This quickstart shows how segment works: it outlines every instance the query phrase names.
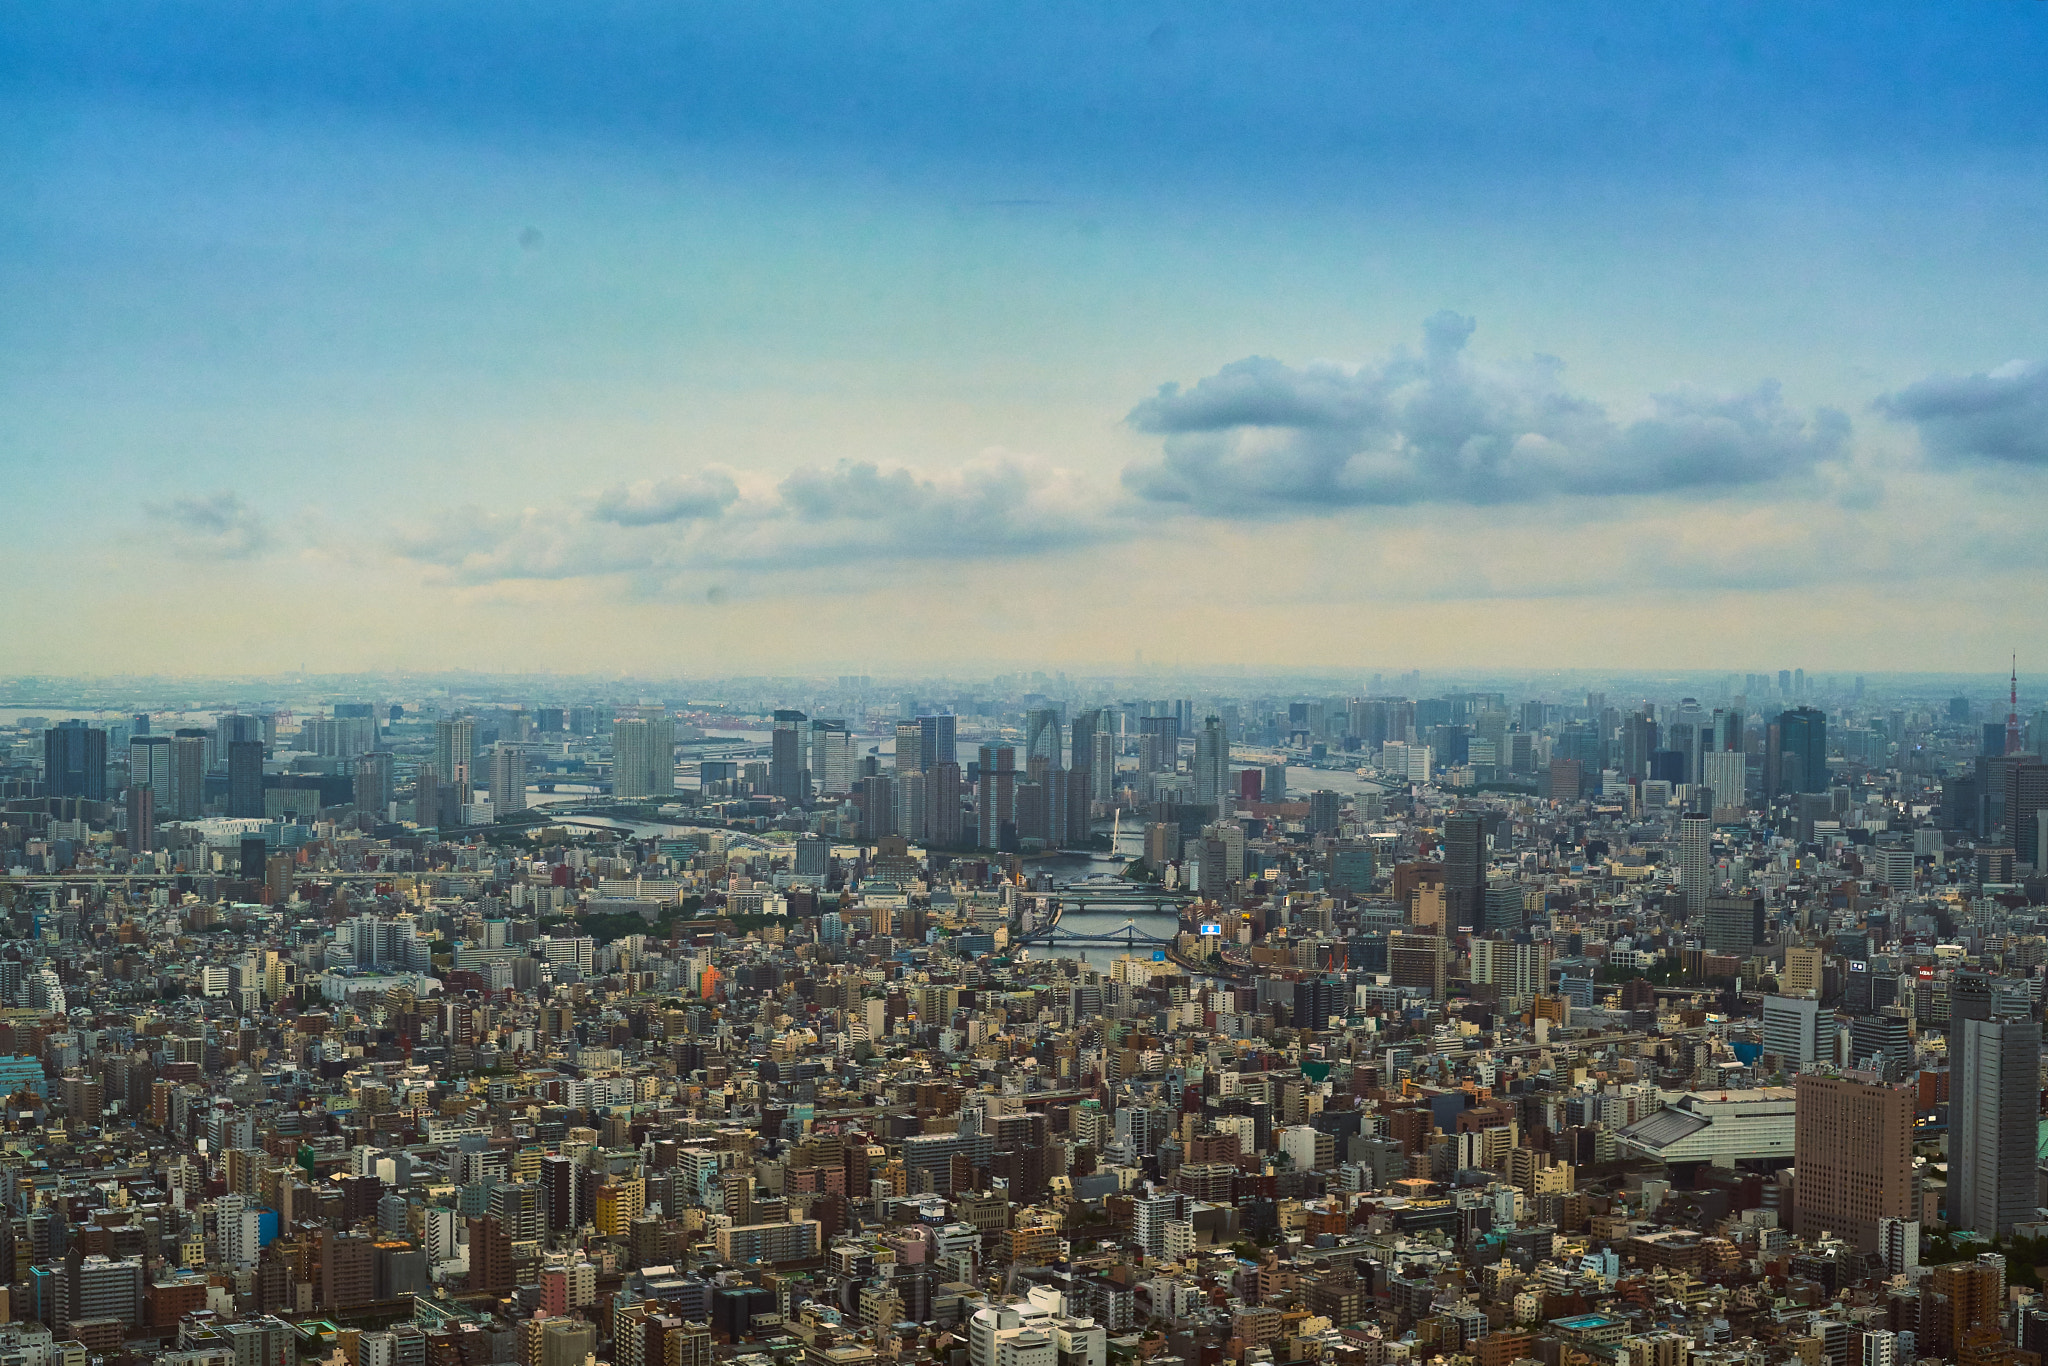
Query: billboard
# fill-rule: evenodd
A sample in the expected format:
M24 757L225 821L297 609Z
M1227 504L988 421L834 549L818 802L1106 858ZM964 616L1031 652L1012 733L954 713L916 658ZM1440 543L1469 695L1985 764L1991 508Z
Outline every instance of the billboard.
M1202 922L1199 927L1199 933L1204 936L1220 936L1223 928L1219 922Z

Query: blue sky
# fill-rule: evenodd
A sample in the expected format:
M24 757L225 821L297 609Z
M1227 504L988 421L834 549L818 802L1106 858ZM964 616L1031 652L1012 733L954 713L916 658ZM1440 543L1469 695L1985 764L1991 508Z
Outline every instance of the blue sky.
M742 6L205 4L19 6L0 21L0 453L17 513L0 557L22 607L22 669L245 668L577 664L642 669L914 669L1040 658L1079 667L1147 659L1379 667L1441 665L1990 668L2048 608L2038 530L2048 425L2043 247L2048 10L2039 5Z

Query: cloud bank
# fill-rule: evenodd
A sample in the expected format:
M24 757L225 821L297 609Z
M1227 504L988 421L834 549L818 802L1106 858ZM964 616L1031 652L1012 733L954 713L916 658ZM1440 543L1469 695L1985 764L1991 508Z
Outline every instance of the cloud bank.
M1421 345L1357 367L1241 359L1186 387L1169 383L1129 411L1127 427L1159 439L1158 454L1104 474L997 449L945 471L868 461L805 465L778 477L713 466L609 486L542 510L449 509L389 542L398 555L456 586L608 577L634 595L692 600L835 593L996 561L1028 561L1115 544L1160 545L1353 513L1402 564L1362 566L1380 587L1419 597L1581 595L1621 588L1761 591L1853 573L1893 582L1932 551L1878 516L1886 485L1851 449L1849 420L1833 409L1794 409L1771 380L1734 394L1676 387L1627 420L1565 385L1560 361L1486 362L1471 356L1472 319L1442 312L1425 323ZM2015 365L1962 379L1930 379L1878 400L1877 411L1916 424L1943 459L2048 464L2048 367ZM1535 568L1542 551L1509 549L1521 506L1549 503L1544 537L1571 526L1583 535L1570 567ZM1921 508L1942 504L1939 468L1900 472ZM231 547L238 513L231 501L203 517ZM1634 495L1624 525L1602 501ZM1470 553L1473 529L1486 529L1488 550ZM1411 508L1398 522L1372 510ZM1160 518L1175 507L1195 520Z
M1126 416L1131 428L1163 437L1161 458L1127 465L1122 484L1137 498L1221 517L1305 515L1347 508L1435 503L1493 505L1550 498L1731 490L1799 474L1845 453L1850 428L1846 416L1825 408L1805 416L1787 407L1773 381L1731 396L1686 389L1659 396L1650 415L1620 424L1598 403L1564 388L1559 361L1541 357L1520 365L1484 365L1466 355L1473 319L1441 312L1425 323L1423 349L1354 368L1331 365L1293 366L1262 356L1236 362L1186 388L1169 383Z
M2031 466L2048 466L2048 364L2013 361L1995 369L1965 376L1935 376L1877 400L1878 411L1916 426L1927 453L1947 465L1992 462Z
M713 469L607 488L582 503L557 510L499 513L477 508L450 510L391 539L400 557L444 570L454 582L473 585L516 579L558 579L616 574L630 576L641 592L698 594L707 575L740 572L751 576L810 575L839 566L1026 556L1118 538L1133 532L1073 470L1005 452L992 452L949 471L927 472L864 461L798 469L778 481L745 488L732 472Z

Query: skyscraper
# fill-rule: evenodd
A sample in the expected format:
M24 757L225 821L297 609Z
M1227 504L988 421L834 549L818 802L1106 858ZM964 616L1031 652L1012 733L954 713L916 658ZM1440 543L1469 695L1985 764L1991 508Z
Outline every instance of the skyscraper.
M198 820L203 813L204 786L211 744L208 732L197 729L181 729L172 737L171 756L171 811L159 813L178 820Z
M668 801L675 792L675 735L673 718L663 709L653 709L645 714L648 724L648 765L646 781L646 791L661 801Z
M1781 714L1778 719L1778 770L1773 790L1777 794L1826 792L1829 785L1825 714L1813 708L1800 707Z
M1087 776L1091 801L1109 802L1115 799L1117 768L1114 735L1100 728L1092 737L1093 758Z
M936 763L958 763L957 744L957 718L950 714L938 714L918 717L918 723L922 732L920 766L928 771Z
M1974 1230L1987 1236L2009 1237L2015 1223L2032 1220L2036 1201L2035 1144L2040 1091L2036 1088L2042 1036L2037 1022L2017 1015L2001 1015L1985 1019L1965 1018L1953 1032L1961 1048L1952 1058L1950 1173L1947 1220L1951 1227Z
M1485 882L1485 838L1482 818L1477 812L1453 812L1445 818L1443 839L1444 851L1444 886L1450 922L1455 929L1470 929L1479 925Z
M930 845L941 848L957 847L961 843L962 823L961 793L962 779L960 765L950 760L940 760L926 774L926 839Z
M1098 708L1076 714L1069 726L1070 748L1069 768L1074 771L1091 772L1096 762L1096 736L1102 732L1102 711ZM1091 781L1089 785L1092 797L1094 785Z
M152 850L156 847L155 832L154 794L151 786L131 784L127 790L127 847L131 852Z
M1679 846L1680 897L1684 913L1689 920L1703 916L1711 887L1712 863L1711 840L1712 822L1708 814L1688 813L1680 817Z
M1880 1220L1915 1218L1912 1169L1913 1097L1908 1090L1843 1077L1806 1073L1798 1076L1795 1106L1795 1162L1798 1175L1797 1236L1812 1240L1827 1231L1853 1241L1861 1252L1881 1251Z
M1152 771L1173 772L1178 769L1179 724L1177 718L1169 715L1148 715L1139 718L1140 735L1153 737L1152 760Z
M924 771L924 760L922 750L923 728L915 721L907 721L896 725L895 741L894 768L899 775Z
M82 720L62 721L44 732L44 779L48 795L55 797L77 797L98 801L106 800L107 731L89 726Z
M1708 897L1700 931L1700 944L1715 954L1734 954L1747 958L1749 951L1763 941L1763 897Z
M415 772L414 797L414 822L421 827L432 828L442 824L442 808L441 787L436 769L430 762L419 766Z
M1059 714L1056 709L1040 708L1029 711L1026 716L1026 743L1024 759L1027 770L1032 759L1045 759L1050 770L1060 769L1064 759Z
M1016 752L1013 746L982 745L980 749L977 785L977 843L980 848L1016 851L1018 838L1015 807Z
M822 795L843 796L852 791L859 777L859 756L856 738L849 732L845 720L818 718L810 722L810 767L817 791Z
M1194 776L1194 796L1197 804L1218 806L1218 815L1228 814L1229 741L1220 718L1211 714L1204 721L1196 737Z
M1747 756L1740 752L1716 751L1703 755L1701 780L1712 793L1712 804L1715 809L1739 809L1746 804L1746 776Z
M648 779L652 769L653 740L652 723L641 717L622 717L615 720L613 728L613 765L612 774L613 796L622 799L637 799L652 795Z
M171 737L165 734L131 737L129 750L131 786L150 787L155 794L155 809L158 820L168 818L172 778Z
M1315 834L1334 834L1340 829L1342 800L1339 794L1331 790L1321 789L1309 794L1309 808L1308 829Z
M1795 1074L1813 1065L1817 1059L1819 1046L1819 1002L1812 998L1771 995L1763 998L1762 1048L1764 1052L1776 1055L1780 1066L1787 1074Z
M805 804L809 798L809 776L806 765L804 724L807 718L804 712L791 709L774 710L770 763L770 794L793 804Z
M229 746L238 741L263 741L263 729L261 719L255 716L229 712L218 717L215 728L214 763L225 765L229 758Z
M492 750L489 779L489 792L494 814L498 816L525 810L527 805L526 754L516 746L500 743Z
M434 767L443 784L464 787L463 801L469 801L465 784L473 783L477 750L475 723L470 717L436 721L435 734Z
M393 779L392 756L386 750L357 755L354 762L354 804L358 812L380 821L385 819L388 806L393 799ZM260 766L259 762L259 787L257 803L260 810Z
M264 748L260 739L246 738L228 741L226 748L228 779L227 815L233 818L261 818L265 812L262 783ZM362 755L357 762L359 774L363 761L382 759L388 788L390 755ZM357 805L361 808L361 794L359 790Z
M1649 776L1650 757L1659 747L1659 728L1653 716L1646 712L1632 713L1624 720L1622 734L1622 764L1625 777L1632 783Z

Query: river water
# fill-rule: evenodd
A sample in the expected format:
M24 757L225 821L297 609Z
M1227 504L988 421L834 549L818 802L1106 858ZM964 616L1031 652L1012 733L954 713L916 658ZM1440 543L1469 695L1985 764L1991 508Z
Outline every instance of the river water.
M1114 860L1078 853L1063 853L1030 859L1025 866L1029 875L1048 874L1057 889L1118 872L1130 861L1143 856L1144 820L1127 814L1116 833ZM1142 909L1132 913L1085 913L1069 910L1062 916L1061 927L1083 934L1113 934L1131 923L1143 934L1171 936L1181 925L1177 913L1155 914ZM1310 791L1324 788L1348 797L1384 789L1384 785L1362 777L1350 769L1321 769L1290 765L1288 769L1289 796L1302 801ZM678 835L698 828L664 823L624 822L602 817L581 816L564 819L563 824L626 831L641 838ZM1079 957L1104 973L1126 950L1120 947L1089 946L1056 952L1041 947L1030 950L1034 959ZM581 793L556 793L553 800L575 800ZM879 747L886 753L893 749L893 743L883 740ZM548 799L546 794L535 794L536 805Z

